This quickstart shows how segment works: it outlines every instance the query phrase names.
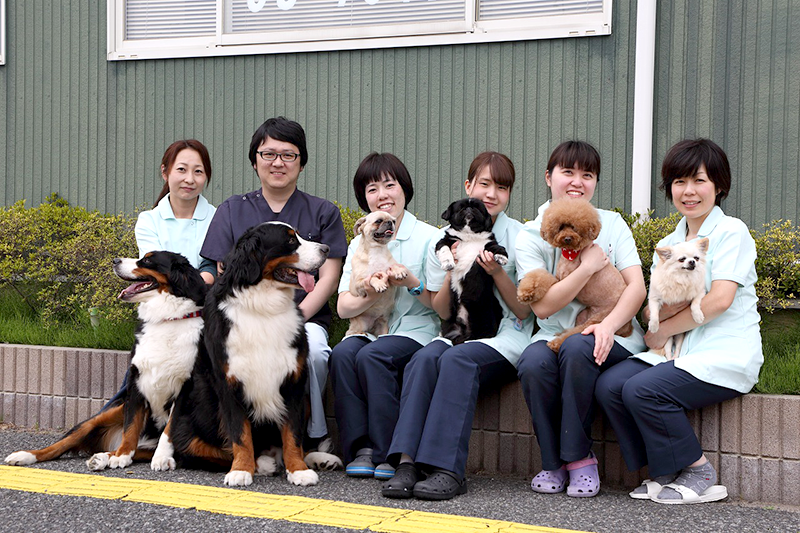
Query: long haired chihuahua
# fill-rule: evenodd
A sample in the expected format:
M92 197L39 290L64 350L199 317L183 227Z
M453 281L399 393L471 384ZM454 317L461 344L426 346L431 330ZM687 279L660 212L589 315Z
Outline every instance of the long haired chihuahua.
M684 242L671 246L656 248L660 261L652 273L649 291L649 309L650 313L649 330L655 333L659 328L659 314L661 306L689 302L693 319L700 325L705 319L700 303L706 292L705 288L706 254L709 243L708 237L696 241ZM651 351L666 356L667 360L673 360L679 356L685 333L680 333L669 338L663 349Z

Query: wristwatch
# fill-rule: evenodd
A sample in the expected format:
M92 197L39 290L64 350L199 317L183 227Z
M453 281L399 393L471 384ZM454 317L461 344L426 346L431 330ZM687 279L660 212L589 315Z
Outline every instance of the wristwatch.
M409 288L407 289L410 294L414 296L418 296L421 295L425 287L424 283L421 279L420 281L420 285L417 287L413 288Z

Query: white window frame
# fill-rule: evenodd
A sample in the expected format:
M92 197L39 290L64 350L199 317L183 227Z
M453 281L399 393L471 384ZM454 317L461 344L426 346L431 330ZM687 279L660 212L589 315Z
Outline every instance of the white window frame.
M465 0L466 14L464 24L443 23L427 24L409 24L399 28L389 25L286 32L223 34L224 0L217 0L216 34L202 37L137 40L125 40L124 22L125 0L107 0L107 60L127 60L192 57L206 57L383 48L478 43L607 35L611 34L612 0L602 0L603 12L590 15L572 15L500 20L477 20L477 0Z
M6 18L6 0L0 0L0 65L6 65L6 36L7 32L6 27L7 27Z

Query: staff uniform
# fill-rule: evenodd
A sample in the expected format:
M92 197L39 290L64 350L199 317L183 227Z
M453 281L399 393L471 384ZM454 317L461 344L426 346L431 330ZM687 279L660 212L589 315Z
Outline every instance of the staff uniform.
M232 249L240 237L250 228L261 223L277 221L291 225L303 239L328 245L330 249L328 258L342 258L348 249L339 209L331 202L296 189L279 213L273 212L259 189L244 195L234 195L223 202L216 211L200 253L205 258L221 263ZM328 360L331 350L328 344L328 329L332 317L330 308L327 302L305 325L309 343L309 355L308 359L311 412L308 428L308 437L317 438L327 435L327 430L322 399L327 378ZM295 302L300 303L308 294L301 289L295 291Z
M738 285L732 304L718 317L687 332L678 358L668 363L664 357L651 352L639 353L602 376L597 384L597 396L619 438L620 445L629 470L636 470L648 464L651 477L673 473L698 460L702 455L702 449L685 414L686 409L697 409L733 398L750 391L757 381L763 360L755 284L757 277L755 268L756 248L748 229L742 221L725 215L719 206L715 206L703 223L697 238L709 238L709 248L706 257L706 289L710 290L713 280L731 280ZM683 217L673 233L661 240L657 246L668 246L686 241L687 223ZM654 254L653 270L659 261L658 255Z
M330 360L330 374L335 400L335 413L346 463L354 459L353 443L366 436L370 439L373 452L373 463L384 463L399 407L400 376L411 355L433 338L440 329L439 319L435 312L422 304L403 287L398 287L395 293L395 306L389 320L389 333L376 339L371 335L348 336L334 348ZM409 211L405 211L395 238L387 244L394 259L405 266L424 283L426 279L424 268L429 242L438 229L419 220ZM352 240L339 287L339 293L348 292L352 270L351 259L362 237L358 235Z
M455 346L448 340L440 337L415 353L404 371L399 417L393 436L390 451L391 461L398 462L400 453L406 453L417 462L453 472L460 478L464 476L473 417L479 389L490 384L499 385L513 378L515 365L525 347L529 344L533 328L532 316L524 320L518 319L504 301L495 286L494 293L502 308L503 316L496 337L469 341ZM502 212L497 217L492 229L498 243L507 249L509 262L502 267L512 281L517 279L514 243L523 226ZM429 291L451 290L443 286L446 274L435 253L435 247L447 228L438 231L429 244L426 272Z
M155 208L139 213L135 227L135 235L140 258L150 251L164 250L182 254L195 268L199 268L201 261L200 250L216 209L200 194L191 219L179 219L175 217L169 199L170 193L160 200Z
M635 331L628 337L615 336L613 346L605 362L598 367L593 357L594 335L575 334L565 340L557 355L546 344L562 331L575 325L577 315L585 307L575 300L549 317L537 319L539 330L521 356L517 369L541 451L544 470L556 470L566 463L586 458L591 448L591 425L594 414L594 393L595 381L602 372L644 348L643 333L636 319L631 319ZM563 260L561 249L553 247L541 237L540 231L543 214L550 204L549 200L539 208L537 218L525 225L516 242L517 274L521 280L528 271L541 268L555 275L558 261ZM607 255L611 264L620 271L641 264L631 231L620 215L615 212L597 209L602 227L595 241Z

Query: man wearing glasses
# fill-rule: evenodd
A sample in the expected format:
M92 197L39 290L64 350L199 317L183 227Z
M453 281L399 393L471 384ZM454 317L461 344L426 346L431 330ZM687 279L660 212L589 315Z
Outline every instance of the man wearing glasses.
M279 221L292 225L303 239L329 245L329 257L319 270L315 288L310 294L298 289L294 298L305 318L309 344L309 378L311 413L308 428L309 441L303 444L305 449L316 448L319 441L327 435L322 395L326 383L330 350L328 343L328 328L331 322L331 311L327 302L337 288L343 259L347 251L347 243L339 209L329 201L305 193L297 188L297 181L308 160L305 134L301 125L282 116L266 120L254 133L249 150L249 159L261 182L261 188L248 194L231 196L219 206L207 232L200 255L217 263L219 273L224 268L223 259L247 229L264 222Z

